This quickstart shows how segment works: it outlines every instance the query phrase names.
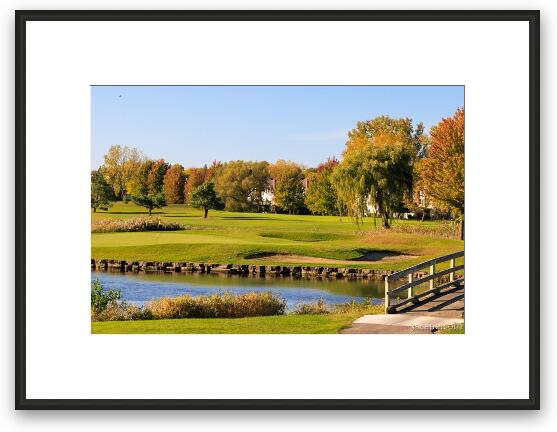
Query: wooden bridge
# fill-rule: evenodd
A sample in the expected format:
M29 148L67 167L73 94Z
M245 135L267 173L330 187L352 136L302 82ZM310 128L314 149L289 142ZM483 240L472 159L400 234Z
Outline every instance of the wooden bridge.
M341 331L341 333L433 333L440 327L464 323L464 251L454 253L435 258L390 275L385 278L385 315L368 315L355 320L351 328ZM463 263L457 265L457 260Z
M435 311L448 310L448 306L461 299L462 313L464 312L464 277L456 277L458 271L464 271L464 263L456 266L456 260L464 257L464 250L455 253L435 258L390 275L385 278L385 313L388 314L415 311L419 310L423 312L431 311L425 305L431 302L435 302ZM416 288L426 283L430 286L425 290L415 295ZM396 282L407 277L407 282L395 288ZM429 271L427 275L420 277L415 277L425 270ZM407 299L401 300L399 296L407 291ZM448 301L455 300L444 306L440 299ZM438 270L444 263L448 263L448 267ZM455 295L455 292L462 292L462 295ZM454 306L449 309L454 310Z

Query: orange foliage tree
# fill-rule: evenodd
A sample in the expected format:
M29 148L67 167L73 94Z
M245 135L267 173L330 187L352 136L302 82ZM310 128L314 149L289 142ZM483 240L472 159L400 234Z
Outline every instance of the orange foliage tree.
M169 204L180 204L184 202L184 180L183 167L179 164L174 164L165 174L163 184L163 191L166 203Z
M201 168L192 168L188 170L188 175L187 180L184 187L184 202L189 202L189 198L192 191L199 186L206 182L208 178L208 169L206 165Z
M431 128L429 143L426 156L421 162L419 172L421 185L427 197L437 207L448 212L461 223L461 239L464 239L464 108L459 108L452 117L442 119L441 122Z

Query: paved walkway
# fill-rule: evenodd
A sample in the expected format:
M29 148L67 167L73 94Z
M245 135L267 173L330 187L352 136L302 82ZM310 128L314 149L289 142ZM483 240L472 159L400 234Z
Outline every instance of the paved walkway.
M395 314L379 315L366 315L355 320L350 328L341 331L340 333L351 334L431 334L441 327L464 323L464 286L445 293L437 295L408 308L403 312Z

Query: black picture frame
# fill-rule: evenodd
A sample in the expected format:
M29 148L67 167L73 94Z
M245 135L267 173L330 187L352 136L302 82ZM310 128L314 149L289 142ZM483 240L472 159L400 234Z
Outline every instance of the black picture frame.
M315 409L319 410L390 409L539 409L540 405L540 12L536 10L446 11L372 11L368 10L334 11L187 11L183 10L139 11L87 11L15 10L15 165L16 169L15 252L15 409L146 409L151 410L168 409L285 409L294 410ZM26 22L31 21L156 21L407 21L528 21L529 27L529 268L529 399L260 399L28 399L26 393L26 148Z

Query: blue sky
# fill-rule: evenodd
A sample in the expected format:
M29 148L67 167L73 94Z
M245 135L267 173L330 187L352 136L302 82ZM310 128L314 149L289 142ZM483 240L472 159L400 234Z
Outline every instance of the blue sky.
M216 160L224 161L241 159L275 161L279 159L291 160L309 166L314 166L332 156L339 157L345 145L347 133L359 121L382 115L412 118L415 124L422 120L427 131L443 117L448 117L464 104L464 87L460 86L137 86L92 86L92 149L91 168L97 168L102 162L103 156L111 145L136 147L152 159L164 158L171 163L181 163L184 167L201 166Z

